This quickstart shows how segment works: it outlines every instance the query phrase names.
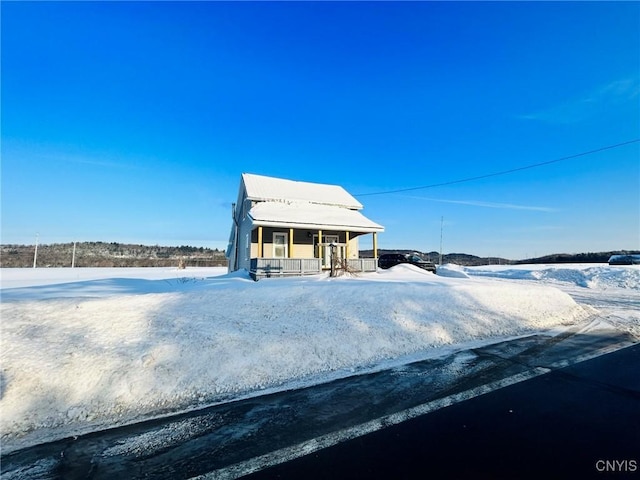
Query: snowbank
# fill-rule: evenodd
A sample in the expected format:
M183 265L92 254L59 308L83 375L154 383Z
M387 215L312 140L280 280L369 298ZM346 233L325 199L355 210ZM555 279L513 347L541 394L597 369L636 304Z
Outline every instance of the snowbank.
M469 276L480 276L519 280L541 280L549 283L572 284L581 287L596 289L621 288L627 289L640 290L640 266L615 266L611 267L604 264L585 264L543 265L494 266L470 267L463 269Z
M59 275L89 275L85 272L50 272L55 281L12 278L13 272L4 270L1 283L22 287L2 290L1 411L0 425L4 452L33 443L193 408L263 391L310 384L378 367L389 360L410 355L427 356L467 342L490 341L579 322L594 312L575 303L570 296L553 287L475 277L434 275L411 265L400 265L385 271L356 277L331 279L324 276L253 281L245 275L221 275L222 271L142 269L145 277L117 268L117 277L95 273L100 278L61 280ZM37 275L47 277L47 269L37 269Z
M48 296L62 295L71 296L78 294L83 295L101 295L123 293L148 293L152 280L157 282L153 288L171 291L170 285L189 279L219 276L227 273L227 267L206 267L179 269L174 267L98 268L0 268L0 278L1 292L3 299L8 295L23 298L28 292L37 298L42 298L46 291L44 287L51 286L56 288ZM24 287L41 287L30 292L15 290ZM104 289L94 292L90 289L100 285L105 285ZM110 292L107 288L109 284L117 288ZM123 282L126 278L130 282ZM128 290L122 291L125 286Z
M469 278L469 275L465 272L463 267L455 264L443 264L445 265L438 266L436 271L437 275L449 277L464 278Z

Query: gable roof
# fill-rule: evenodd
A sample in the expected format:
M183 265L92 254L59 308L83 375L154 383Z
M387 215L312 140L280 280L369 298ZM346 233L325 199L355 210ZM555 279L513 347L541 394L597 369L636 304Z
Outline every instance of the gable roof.
M358 210L362 209L363 205L359 202L341 186L289 180L247 173L243 173L242 178L248 200L260 201L305 202L315 204L336 206Z

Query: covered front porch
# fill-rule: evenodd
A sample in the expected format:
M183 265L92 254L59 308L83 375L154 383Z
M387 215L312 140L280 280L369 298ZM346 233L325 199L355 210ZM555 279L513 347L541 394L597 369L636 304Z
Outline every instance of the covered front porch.
M375 272L377 267L377 231L331 230L269 226L258 225L251 231L249 274L256 280L263 278L278 276L295 276L319 274L324 271L334 271L338 269L346 269L352 272ZM373 258L359 258L359 237L372 234Z

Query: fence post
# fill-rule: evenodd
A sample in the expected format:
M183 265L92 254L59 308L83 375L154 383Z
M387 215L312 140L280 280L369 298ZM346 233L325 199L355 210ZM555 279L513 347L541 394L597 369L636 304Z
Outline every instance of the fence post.
M37 262L37 256L38 246L39 234L37 234L36 237L35 247L33 264L33 268L36 268Z
M332 243L328 246L330 246L330 277L334 277L335 275L335 264L336 258L335 260L336 245Z

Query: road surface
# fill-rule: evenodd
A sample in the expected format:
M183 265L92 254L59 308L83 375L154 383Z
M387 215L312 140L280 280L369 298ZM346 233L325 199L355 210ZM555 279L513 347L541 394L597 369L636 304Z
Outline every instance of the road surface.
M253 480L272 479L405 479L440 478L509 479L576 478L585 479L640 478L640 344L540 376L439 410L267 469L246 477Z

